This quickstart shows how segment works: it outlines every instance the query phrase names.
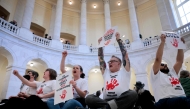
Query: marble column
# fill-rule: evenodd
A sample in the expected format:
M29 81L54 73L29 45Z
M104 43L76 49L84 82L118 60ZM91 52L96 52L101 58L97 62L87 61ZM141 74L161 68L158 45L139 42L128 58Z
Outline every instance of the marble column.
M80 29L80 45L86 45L86 41L87 42L86 40L87 28L87 20L86 16L87 18L86 5L86 1L88 0L81 0L81 14Z
M57 0L56 10L55 19L54 26L53 39L56 40L60 40L61 27L62 23L62 16L63 4L63 0Z
M130 21L132 33L133 41L139 41L140 40L139 33L138 21L137 20L136 11L134 3L134 0L128 0L128 5L129 11Z
M50 28L48 36L53 36L54 32L54 26L55 20L56 6L54 5L52 5L52 9L51 12L52 12L50 24Z
M26 5L23 17L22 23L21 27L22 26L23 28L30 29L30 27L32 19L33 13L35 2L35 0L26 0Z
M107 30L111 28L111 22L110 11L109 0L103 0L104 4L104 10L105 24L105 30Z
M3 83L3 89L1 95L2 93L2 97L3 99L7 98L6 99L10 97L10 96L17 95L20 91L21 81L13 74L13 70L17 70L18 71L20 75L24 75L25 74L25 70L27 69L23 68L22 68L14 66L8 66L6 72L6 77L4 78L7 82L6 81L4 85Z
M161 23L162 29L164 31L172 31L178 27L179 27L179 22L177 22L177 16L174 11L174 7L172 5L172 1L168 0L156 0L158 10Z

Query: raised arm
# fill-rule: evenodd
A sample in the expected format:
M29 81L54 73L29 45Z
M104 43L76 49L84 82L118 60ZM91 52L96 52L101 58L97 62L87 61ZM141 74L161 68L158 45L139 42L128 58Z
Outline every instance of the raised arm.
M174 66L175 67L173 67L177 74L178 74L182 66L184 58L184 54L183 49L178 49L177 57L176 58L176 62ZM184 44L185 42L183 38L182 37L181 39L183 42Z
M60 67L61 72L64 73L66 72L65 67L65 59L67 55L67 51L63 51L65 52L62 52L62 58L61 62Z
M116 39L120 48L122 54L122 58L123 66L125 67L126 71L128 71L129 73L130 69L130 61L128 55L128 54L125 47L124 46L123 42L120 38L120 34L118 33L116 33Z
M159 46L156 54L156 58L153 65L153 70L155 75L159 72L162 59L163 53L165 42L166 37L163 33L160 38L161 38L161 42Z
M98 55L100 67L100 69L102 73L103 75L106 68L106 64L104 60L103 48L101 46L98 50ZM100 43L102 39L102 36L98 41L98 43Z
M35 82L31 82L29 81L19 74L17 70L15 70L14 69L13 74L19 78L22 82L24 84L30 87L32 87L36 88L37 86Z

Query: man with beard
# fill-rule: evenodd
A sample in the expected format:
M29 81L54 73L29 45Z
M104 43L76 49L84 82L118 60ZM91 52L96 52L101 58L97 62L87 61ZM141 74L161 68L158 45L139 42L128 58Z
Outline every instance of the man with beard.
M183 51L182 49L178 49L177 57L176 58L176 62L171 70L167 67L167 64L161 63L162 59L163 52L166 36L162 34L160 38L161 38L161 42L158 48L155 61L153 65L153 70L151 73L151 78L154 94L156 101L155 105L155 109L190 109L190 100L187 99L185 95L184 91L178 79L178 74L182 66L184 55ZM185 43L184 39L182 37L181 40Z

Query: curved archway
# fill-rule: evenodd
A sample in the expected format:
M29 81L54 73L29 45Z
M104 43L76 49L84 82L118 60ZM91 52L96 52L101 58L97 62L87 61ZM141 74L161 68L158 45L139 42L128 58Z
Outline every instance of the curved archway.
M102 89L104 86L104 82L102 74L100 70L99 71L99 66L96 66L92 67L88 74L88 86L89 92L90 94L94 93L99 90L103 90Z
M13 65L14 60L12 54L7 50L1 47L0 48L0 70L1 68L0 77L0 100L3 99L1 98L5 96L2 94L3 90L6 86L7 85L9 84L5 84L9 81L7 77L6 79L7 66L9 66Z
M39 36L43 37L45 33L46 29L43 27L35 23L31 22L30 31L34 32L32 33L34 34L38 36Z
M185 52L184 57L184 63L186 67L186 70L190 71L190 50L189 50Z
M77 38L73 35L68 33L60 33L60 39L62 43L67 44L75 45L75 38Z
M38 59L33 59L29 61L28 62L26 66L26 69L29 69L34 71L38 72L39 76L37 79L37 81L43 81L44 79L43 80L44 71L48 68L48 64L47 66L46 62L42 61L44 60ZM27 74L27 70L26 71Z

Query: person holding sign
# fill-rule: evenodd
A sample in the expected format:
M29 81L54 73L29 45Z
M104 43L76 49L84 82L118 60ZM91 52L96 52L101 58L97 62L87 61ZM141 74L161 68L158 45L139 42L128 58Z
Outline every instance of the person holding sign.
M121 59L113 55L108 63L109 69L106 68L106 64L104 60L103 48L101 46L98 50L98 54L100 65L100 69L102 73L104 80L104 84L103 99L102 99L97 96L93 94L87 96L85 102L86 100L86 104L91 108L100 108L105 107L108 109L131 109L135 106L134 105L138 98L138 94L134 91L133 90L129 90L130 76L131 75L130 70L130 63L129 59L128 54L123 44L123 42L120 38L120 34L118 33L116 33L116 39L119 45L122 54L122 62L121 60ZM98 41L99 44L102 40L102 38L101 37ZM123 61L123 67L125 67L120 70L122 63Z
M154 62L153 67L151 74L151 81L156 101L155 105L155 109L190 109L190 100L186 98L183 87L182 87L180 82L178 78L178 74L182 66L184 57L183 49L178 49L176 60L176 62L171 70L167 67L167 64L161 63L162 61L163 52L166 39L166 35L162 34L160 38L161 38L161 42L159 46L156 54L156 58ZM183 38L180 39L182 40L184 44L185 42Z
M29 81L19 74L20 73L16 70L13 71L13 74L19 78L22 82L24 84L30 87L37 88L37 93L36 95L32 95L29 97L25 99L18 104L16 105L19 107L18 109L48 109L46 102L47 100L48 99L54 96L55 81L57 74L55 70L48 68L50 69L46 69L46 71L45 71L43 76L44 80L43 82L36 82L38 81L31 82ZM13 108L17 109L18 108L13 105L14 106L6 105L8 106L3 109L15 109Z
M73 92L74 98L65 102L66 103L62 103L55 105L54 104L54 99L49 99L47 103L49 108L50 109L75 109L77 107L81 107L81 108L86 106L85 101L85 97L88 92L88 85L86 80L84 79L83 79L85 75L83 72L83 70L81 66L79 65L75 65L73 68L72 72L73 76L73 80L70 81L70 85L71 83L73 87ZM60 68L62 73L66 73L65 66L65 60L67 55L67 51L64 51L62 54L62 58ZM69 93L73 93L71 92L66 92Z

